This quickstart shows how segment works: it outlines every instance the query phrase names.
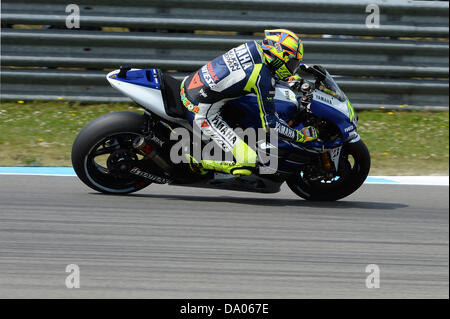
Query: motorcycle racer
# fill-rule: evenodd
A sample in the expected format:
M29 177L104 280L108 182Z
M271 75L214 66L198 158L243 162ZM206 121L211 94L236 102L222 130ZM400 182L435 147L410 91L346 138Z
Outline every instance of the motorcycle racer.
M180 89L180 97L184 105L193 115L193 124L199 127L203 134L209 137L225 151L233 154L236 162L201 160L202 169L220 171L238 176L251 174L253 169L256 165L257 153L244 142L220 116L221 108L230 100L252 93L257 96L261 123L262 128L267 132L271 129L275 130L279 138L291 141L304 143L317 139L317 133L314 127L309 126L301 130L296 130L292 128L279 117L275 109L274 101L276 80L288 81L290 79L299 80L295 74L303 58L303 45L301 39L293 32L283 29L265 30L265 39L260 43L254 41L248 42L232 49L208 63L201 68L184 79Z

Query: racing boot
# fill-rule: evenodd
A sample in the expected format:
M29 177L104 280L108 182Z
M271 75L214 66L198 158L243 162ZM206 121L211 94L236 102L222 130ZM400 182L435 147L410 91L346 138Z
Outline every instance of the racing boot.
M207 170L203 168L202 164L199 163L194 157L189 154L184 154L187 159L189 162L189 166L192 171L201 175L204 175L208 173L208 171Z
M239 141L232 150L232 153L236 161L224 161L202 160L202 167L205 169L218 171L230 174L232 174L237 177L242 176L247 176L252 174L252 170L256 167L256 162L257 156L256 152L247 145L243 140L239 140Z

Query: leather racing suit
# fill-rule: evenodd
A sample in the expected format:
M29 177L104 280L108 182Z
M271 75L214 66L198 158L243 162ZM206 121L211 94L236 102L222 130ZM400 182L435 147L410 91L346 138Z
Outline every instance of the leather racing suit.
M220 116L221 109L227 101L252 93L256 95L258 103L261 123L262 127L268 132L270 128L277 132L279 138L291 141L303 142L305 137L303 131L298 131L288 126L276 113L274 101L276 83L272 73L265 61L261 47L255 40L232 49L208 63L198 70L185 78L181 86L181 100L187 109L195 114L193 124L198 126L203 134L211 138L226 152L231 151L236 160L235 165L226 165L220 168L220 163L212 161L202 161L203 167L207 169L216 169L237 175L249 175L251 168L255 167L257 155L233 130Z

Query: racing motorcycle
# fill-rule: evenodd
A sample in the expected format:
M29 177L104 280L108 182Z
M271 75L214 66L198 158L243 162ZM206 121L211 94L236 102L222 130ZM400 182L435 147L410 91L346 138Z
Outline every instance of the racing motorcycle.
M124 111L105 114L88 123L79 133L74 142L72 150L72 163L77 176L88 186L97 191L110 194L124 194L138 191L152 184L160 184L265 193L277 193L285 182L294 193L307 200L320 201L331 201L343 198L353 193L363 184L370 170L370 158L369 151L357 132L358 118L349 100L329 73L321 66L310 67L304 64L300 67L313 78L300 83L277 82L274 101L278 115L292 127L299 130L306 126L314 126L318 132L318 139L312 142L300 143L279 140L276 144L265 141L254 145L258 154L266 154L275 148L278 166L270 172L255 169L253 175L237 177L230 174L212 171L200 173L192 169L192 163L184 161L177 163L171 160L170 151L178 141L170 137L177 128L183 128L193 134L192 122L188 118L187 110L180 100L180 85L181 81L158 69L133 69L125 66L109 73L106 78L113 87L129 97L144 109L144 113ZM233 128L258 127L261 123L256 96L251 94L229 101L222 109L222 118ZM209 141L191 138L188 142L202 149ZM257 162L258 168L264 168L265 163Z

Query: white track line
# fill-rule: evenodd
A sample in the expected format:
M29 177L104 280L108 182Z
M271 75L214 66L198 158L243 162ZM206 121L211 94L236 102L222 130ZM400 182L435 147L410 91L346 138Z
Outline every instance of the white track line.
M404 185L419 185L442 186L449 186L449 176L369 176L364 183L369 184L381 184ZM11 175L34 176L60 176L58 177L76 176L72 167L0 167L0 175Z

